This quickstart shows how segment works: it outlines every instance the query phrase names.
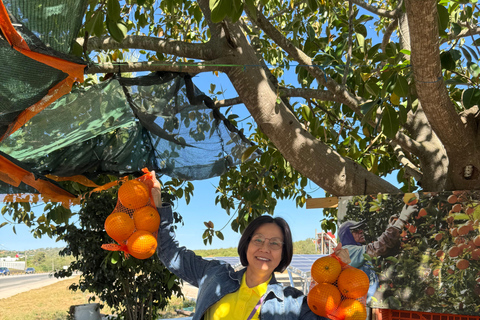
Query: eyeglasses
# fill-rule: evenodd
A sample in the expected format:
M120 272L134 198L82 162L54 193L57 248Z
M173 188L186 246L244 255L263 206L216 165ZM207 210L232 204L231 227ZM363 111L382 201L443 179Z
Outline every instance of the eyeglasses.
M266 238L262 235L261 234L258 234L254 235L251 241L255 246L259 247L263 247L267 239L268 241L268 247L272 250L278 250L282 249L283 243L280 238L275 237L273 238Z

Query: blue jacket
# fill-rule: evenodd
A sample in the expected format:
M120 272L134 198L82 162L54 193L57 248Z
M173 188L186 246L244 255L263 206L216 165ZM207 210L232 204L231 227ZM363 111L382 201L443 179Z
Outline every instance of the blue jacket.
M169 270L180 278L199 289L196 302L196 310L192 320L201 320L208 307L209 308L227 294L237 291L240 287L245 268L236 272L229 264L222 261L204 259L184 247L179 247L172 227L173 219L171 205L163 204L161 208L157 208L161 217L161 223L158 234L158 242L157 253L160 259ZM266 298L260 310L260 319L265 320L294 320L327 319L318 316L311 312L307 304L306 298L301 291L291 287L285 287L276 280L273 274L267 288Z

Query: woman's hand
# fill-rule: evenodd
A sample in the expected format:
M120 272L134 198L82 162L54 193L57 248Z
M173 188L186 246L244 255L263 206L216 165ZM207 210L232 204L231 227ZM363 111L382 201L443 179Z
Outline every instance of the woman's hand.
M340 260L346 264L350 264L351 260L350 258L348 249L344 249L343 250L341 242L340 244L339 242L336 248L334 248L334 253Z
M161 187L160 182L156 179L155 172L156 171L151 171L152 176L152 180L153 184L151 190L151 192L152 198L156 207L161 207L162 203L161 192Z

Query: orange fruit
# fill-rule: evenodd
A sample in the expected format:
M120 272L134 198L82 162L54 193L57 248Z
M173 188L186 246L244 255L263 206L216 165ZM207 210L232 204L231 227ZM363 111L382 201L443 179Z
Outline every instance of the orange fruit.
M478 247L480 247L480 235L477 235L474 239L474 244Z
M368 276L365 272L361 270L356 268L351 267L343 270L340 274L337 280L338 287L342 295L348 298L357 299L362 297L366 295L368 291L369 287L369 280Z
M452 246L449 250L448 253L449 257L453 258L457 257L460 253L460 249L456 246Z
M127 213L121 212L114 212L109 215L105 221L105 230L110 237L119 243L124 241L128 239L135 229L134 221Z
M470 264L468 260L464 259L461 259L456 262L456 267L461 270L467 269L468 268Z
M466 235L470 232L470 228L469 225L463 225L457 229L458 235L462 236Z
M327 283L319 283L312 288L309 292L307 296L307 303L311 311L317 315L324 317L336 310L340 303L341 299L341 295L338 289L334 285Z
M341 320L365 320L367 316L366 306L358 300L352 299L344 299L340 304L336 313L335 312L335 317Z
M335 258L330 256L325 256L318 259L312 264L311 271L311 275L315 282L320 283L332 283L336 281L338 277L341 272L341 265L339 261Z
M450 204L454 204L456 203L458 199L457 196L452 194L453 195L450 195L447 199L447 200Z
M147 205L149 201L149 190L145 184L139 181L135 180L129 180L120 186L118 193L118 199L123 206L129 209L137 209L143 207Z
M160 223L160 216L156 209L150 206L146 206L136 210L133 214L133 219L137 230L144 230L152 233L157 231L159 227Z
M157 241L151 232L141 230L135 232L128 238L127 243L128 253L134 257L138 259L146 259L150 257L154 254L157 247Z

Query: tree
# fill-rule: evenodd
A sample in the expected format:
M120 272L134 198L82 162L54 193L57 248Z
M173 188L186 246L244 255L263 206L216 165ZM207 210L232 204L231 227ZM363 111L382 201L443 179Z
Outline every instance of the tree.
M218 200L226 210L235 208L234 201L240 200L238 218L231 223L234 229L242 228L251 217L261 212L272 212L276 197L297 197L297 203L302 205L306 196L302 190L307 178L334 196L400 192L383 178L398 169L398 182L411 191L420 188L426 191L479 189L478 106L480 98L478 57L479 51L478 5L467 1L373 1L353 0L348 1L206 0L125 1L120 4L117 0L91 1L78 42L91 55L102 55L103 61L88 68L88 74L145 71L180 71L195 74L206 72L225 73L239 96L235 98L215 101L218 108L243 103L255 121L255 134L251 137L265 153L262 157L233 170L220 181ZM135 63L121 62L118 57L130 50L139 50L144 60ZM295 68L299 85L286 84L278 78L289 68ZM373 26L378 35L366 28L365 23Z

